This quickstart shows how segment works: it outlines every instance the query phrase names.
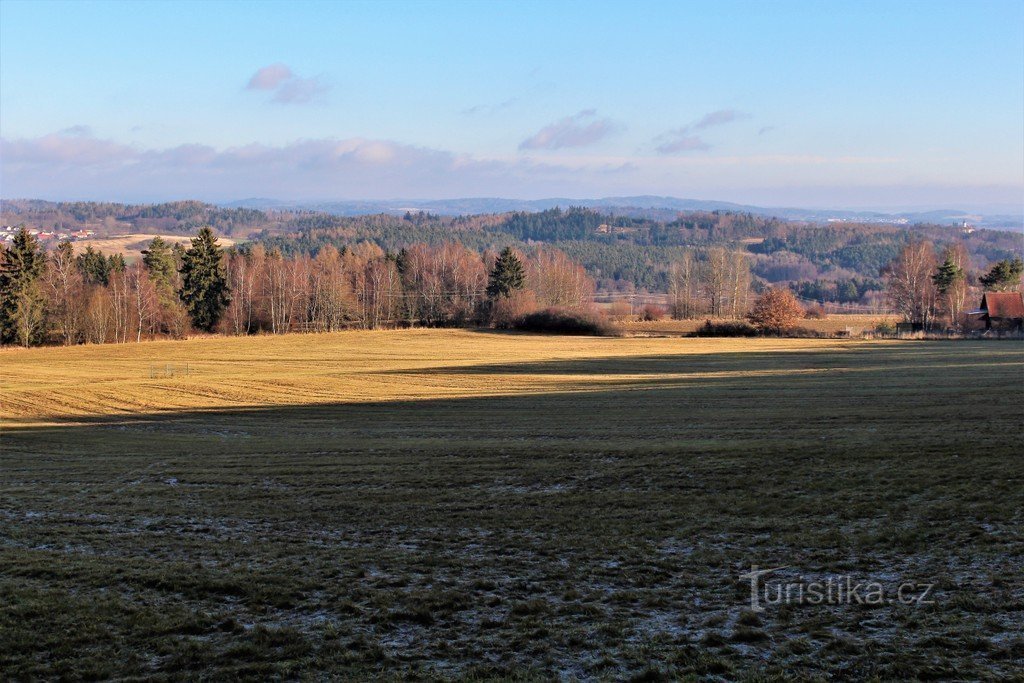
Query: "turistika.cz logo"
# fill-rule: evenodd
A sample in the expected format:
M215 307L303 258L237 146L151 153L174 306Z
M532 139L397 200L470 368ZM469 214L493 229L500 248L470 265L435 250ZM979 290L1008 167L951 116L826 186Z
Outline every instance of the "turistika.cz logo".
M806 581L801 578L794 580L784 580L770 575L788 568L784 566L764 569L752 564L751 571L740 575L739 579L750 580L750 607L755 612L764 612L766 607L789 604L802 605L873 605L898 604L919 606L935 604L931 595L935 584L906 581L893 588L888 587L880 582L858 580L848 575L828 576L820 580Z

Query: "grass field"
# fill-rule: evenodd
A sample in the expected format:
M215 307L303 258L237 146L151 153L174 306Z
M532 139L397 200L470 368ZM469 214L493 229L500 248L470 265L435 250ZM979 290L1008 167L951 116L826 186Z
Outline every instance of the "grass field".
M1022 463L1024 346L1014 341L925 342L756 339L570 338L448 330L408 330L0 351L3 429L0 469L0 670L5 678L314 678L333 677L700 679L1008 679L1024 671L1024 467ZM776 575L793 581L845 575L882 584L888 594L904 582L934 585L927 604L784 604L751 611L749 581L739 578L752 567L785 567Z
M74 242L76 252L82 252L88 245L107 254L121 253L130 264L141 258L143 250L148 249L152 239L158 235L154 233L136 233L106 237L101 237L78 240ZM170 244L181 243L187 248L190 244L192 237L188 236L160 234L160 237ZM218 237L218 241L221 246L226 247L233 245L235 240L225 237Z

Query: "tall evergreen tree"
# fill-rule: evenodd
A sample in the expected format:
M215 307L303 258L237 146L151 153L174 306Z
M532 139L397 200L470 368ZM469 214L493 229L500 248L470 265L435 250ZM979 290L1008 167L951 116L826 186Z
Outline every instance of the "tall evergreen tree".
M86 247L83 253L79 254L76 261L86 283L105 286L108 284L111 267L111 263L104 255L101 251L97 251L90 245Z
M230 292L227 282L226 269L223 260L223 252L210 228L204 226L191 242L191 247L184 253L181 271L182 281L180 296L188 311L194 326L201 330L212 331L230 300Z
M938 268L932 279L935 284L937 289L940 294L945 294L951 287L964 278L964 271L953 260L952 255L947 255L945 260Z
M987 291L1005 291L1010 290L1020 284L1022 273L1024 273L1024 262L1018 257L1012 260L1008 259L1001 260L994 265L987 274L980 277L979 281Z
M127 269L127 263L122 253L116 253L108 257L108 273L124 273Z
M46 255L35 238L23 226L15 235L10 247L0 247L0 339L5 343L18 343L27 346L39 340L44 333L45 300L41 282L45 269Z
M157 235L151 242L147 250L142 251L143 262L149 272L149 276L154 283L164 299L167 293L173 293L175 286L175 278L177 271L177 264L170 245Z
M523 264L511 247L506 247L497 258L493 269L490 274L487 289L488 296L492 299L502 296L507 297L514 291L523 289L525 282L525 276Z

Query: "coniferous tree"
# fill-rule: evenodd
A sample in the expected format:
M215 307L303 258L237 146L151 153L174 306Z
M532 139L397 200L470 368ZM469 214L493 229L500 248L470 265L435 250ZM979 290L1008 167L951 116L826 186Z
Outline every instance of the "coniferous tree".
M212 331L230 300L230 292L228 287L226 270L223 261L223 252L210 228L204 226L192 240L191 247L184 253L181 271L182 281L180 296L188 311L194 326L201 330Z
M38 341L44 332L45 300L41 282L45 269L46 255L35 238L23 226L15 235L10 247L0 247L0 339L5 343L19 343L26 346Z
M109 273L124 273L127 269L127 265L126 261L121 253L116 253L108 257L108 269Z
M944 294L957 282L964 278L963 270L953 261L951 256L947 255L946 259L938 268L936 272L932 277L937 289L940 294Z
M161 294L174 291L177 265L169 244L157 235L151 242L147 250L142 251L143 261L149 273L150 278L154 283Z
M111 263L104 255L101 251L97 251L90 244L82 254L78 255L76 261L84 279L87 284L99 285L106 286L109 282L109 278L111 267Z
M494 267L490 274L487 289L488 296L492 299L502 296L507 297L515 291L523 289L525 282L525 273L522 261L510 247L506 247L501 253L495 262Z
M987 274L980 277L979 281L987 291L1008 291L1020 284L1022 273L1024 273L1024 262L1018 257L1012 260L1008 259L1001 260L994 265Z
M944 312L948 315L950 324L958 328L961 323L961 315L967 291L965 274L962 264L966 263L969 257L962 245L952 245L945 250L943 263L938 267L932 278L939 296L939 303Z

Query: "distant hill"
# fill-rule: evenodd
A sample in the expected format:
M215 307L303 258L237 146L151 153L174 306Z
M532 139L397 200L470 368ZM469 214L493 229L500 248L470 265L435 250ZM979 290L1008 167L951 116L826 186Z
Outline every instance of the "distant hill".
M579 207L580 201L556 198L528 202L498 199L471 199L440 202L339 202L299 205L268 200L250 200L243 206L222 207L189 200L150 205L78 202L57 203L38 200L4 200L0 206L0 222L4 226L24 225L36 231L43 244L51 246L83 229L98 248L137 254L148 235L191 237L200 226L211 226L219 236L238 242L258 242L287 254L316 254L328 244L339 249L369 241L393 254L414 243L442 244L457 241L477 252L513 246L525 251L544 245L557 248L587 269L602 292L666 291L671 264L688 251L703 259L711 248L720 247L746 252L753 275L763 284L790 284L806 298L858 304L869 302L882 290L882 270L909 240L925 238L940 246L962 241L970 256L969 270L975 274L993 262L1022 254L1024 243L1019 233L957 226L954 222L928 221L894 220L890 214L858 214L845 221L835 217L778 217L772 209L756 214L753 207L655 197L625 197L594 200L600 206ZM11 239L13 230L3 229L0 239ZM701 210L683 207L708 206Z
M383 201L286 201L262 198L254 198L225 203L225 207L283 211L290 210L310 210L345 216L353 216L384 213L395 215L420 211L440 215L454 216L512 212L538 212L557 207L576 206L601 210L613 214L669 220L678 212L703 211L723 211L745 213L794 221L823 222L834 221L902 225L925 223L953 225L967 223L973 226L998 229L1024 230L1024 216L1007 214L984 214L962 210L943 210L891 212L826 209L808 209L792 207L765 207L727 202L646 195L592 199L550 198L534 200L523 200L500 198L466 198L442 200L399 199Z

